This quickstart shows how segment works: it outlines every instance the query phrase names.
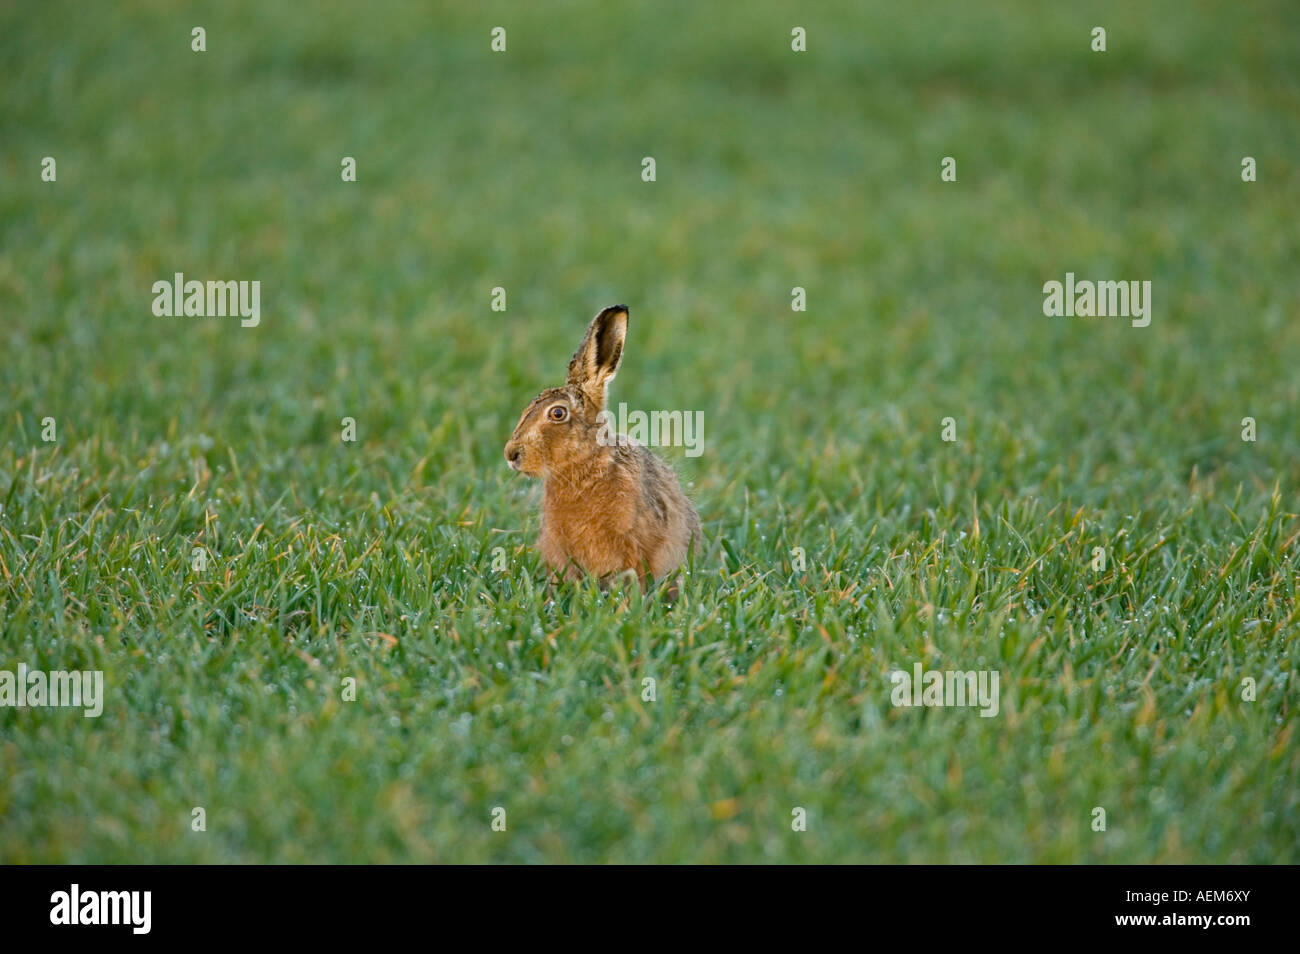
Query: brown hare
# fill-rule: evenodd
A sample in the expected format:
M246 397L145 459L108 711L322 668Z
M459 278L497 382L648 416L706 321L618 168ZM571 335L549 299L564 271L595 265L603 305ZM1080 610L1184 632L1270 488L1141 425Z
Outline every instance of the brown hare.
M542 525L539 546L544 561L567 579L576 580L589 573L605 586L624 574L633 574L644 590L652 578L661 580L681 566L701 532L699 517L682 490L674 470L643 445L614 432L604 412L609 384L617 373L623 354L629 315L626 305L607 307L595 317L569 363L567 384L542 391L524 410L504 452L509 466L518 473L543 479ZM666 588L669 601L677 598L676 580Z

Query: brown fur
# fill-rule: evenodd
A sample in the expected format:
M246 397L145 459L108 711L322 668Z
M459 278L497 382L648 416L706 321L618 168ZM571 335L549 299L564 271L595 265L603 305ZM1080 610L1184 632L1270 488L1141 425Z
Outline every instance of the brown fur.
M570 580L589 574L606 583L630 570L644 588L650 578L662 579L684 563L692 542L700 539L700 523L696 511L682 491L675 472L647 448L622 435L600 442L602 423L598 416L605 407L608 387L621 362L629 315L626 306L608 307L596 316L571 360L566 385L545 390L526 407L504 451L511 468L544 481L540 553L547 564ZM565 408L563 421L550 416L557 404ZM668 595L675 599L677 587L672 585Z

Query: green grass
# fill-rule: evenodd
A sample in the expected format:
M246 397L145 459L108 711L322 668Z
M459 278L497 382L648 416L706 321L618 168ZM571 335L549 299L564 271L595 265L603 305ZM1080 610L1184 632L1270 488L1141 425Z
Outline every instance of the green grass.
M0 10L0 665L104 670L105 713L0 707L0 862L475 861L1289 862L1300 860L1300 741L1295 734L1300 456L1299 14L1292 3L1138 5L824 4L802 13L773 2L708 10L694 4L343 4L315 13L290 3L11 4ZM535 546L538 488L507 471L501 449L523 404L560 377L587 319L614 300L632 306L627 355L611 397L632 407L704 410L704 456L665 450L699 507L707 533L679 607L620 602L585 585L548 594ZM261 280L262 323L153 317L151 283L179 271L192 278ZM1001 672L1001 712L891 707L889 672L914 665ZM1043 317L1041 286L1066 274L1154 282L1154 321ZM790 52L791 26L808 28L808 53ZM495 25L508 28L508 53L488 51ZM1088 49L1092 26L1108 28L1108 52ZM958 158L958 182L939 181L944 155ZM341 157L357 157L358 182L340 181ZM807 288L808 312L790 311L791 287ZM57 158L57 183L40 181L41 157ZM1240 181L1244 155L1257 158L1259 182ZM507 288L508 312L489 310L492 287ZM190 52L190 28L202 25L208 52ZM357 420L357 443L339 440L343 416ZM639 179L645 155L657 158L657 182ZM808 810L808 831L791 831L793 807ZM190 568L195 546L212 554L205 572ZM493 807L507 809L507 832L490 829ZM940 440L942 418L956 419L958 441Z

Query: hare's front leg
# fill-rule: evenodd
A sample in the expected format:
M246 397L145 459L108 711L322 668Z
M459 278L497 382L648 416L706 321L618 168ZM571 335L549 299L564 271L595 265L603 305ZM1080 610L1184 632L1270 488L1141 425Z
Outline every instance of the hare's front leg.
M615 586L629 587L634 586L642 587L644 582L634 569L628 569L620 572L606 575L600 579L599 584L602 590L606 591Z
M553 572L552 579L554 583L567 582L577 582L584 578L585 574L581 567L570 559L557 564L547 560Z
M671 604L675 604L679 598L681 590L684 584L684 575L679 573L676 576L665 581L663 585L664 601Z
M623 571L606 575L600 578L599 583L602 592L608 592L613 589L621 590L621 598L618 605L620 611L628 610L631 600L631 593L634 589L639 597L643 594L644 581L635 570L630 568Z
M584 573L581 567L577 565L556 536L548 532L544 525L539 542L539 550L545 564L550 567L558 578L572 582L581 579Z

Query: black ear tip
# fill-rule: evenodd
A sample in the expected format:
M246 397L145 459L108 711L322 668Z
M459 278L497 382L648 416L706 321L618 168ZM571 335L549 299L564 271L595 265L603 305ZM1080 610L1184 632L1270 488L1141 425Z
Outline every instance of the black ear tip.
M627 315L629 314L629 308L624 304L619 304L608 307L603 310L602 315L612 315L620 313Z

